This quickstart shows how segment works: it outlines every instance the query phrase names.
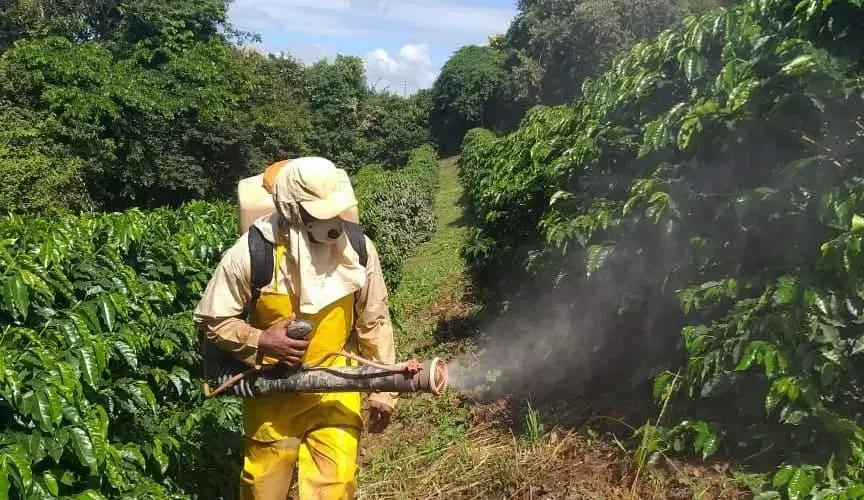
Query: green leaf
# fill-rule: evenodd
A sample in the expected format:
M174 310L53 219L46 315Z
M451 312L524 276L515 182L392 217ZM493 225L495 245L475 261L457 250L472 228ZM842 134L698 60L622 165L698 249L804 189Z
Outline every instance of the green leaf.
M4 456L0 453L0 500L9 500L10 480L10 471Z
M772 483L773 488L779 488L787 484L792 477L795 472L796 468L792 466L788 465L784 465L776 472L773 478Z
M97 462L101 464L105 461L108 451L109 444L107 439L108 423L108 417L106 412L101 406L95 405L93 411L84 423L91 441Z
M12 313L17 318L26 319L29 308L30 299L29 298L29 292L19 272L8 277L5 282L3 292L6 309Z
M72 364L66 361L59 361L57 367L63 385L68 396L72 397L73 388L77 387L80 383L80 370Z
M695 450L697 452L701 451L703 460L714 454L718 450L720 442L719 438L712 428L706 425L704 426L700 426L697 430L697 438L694 444Z
M64 445L56 439L48 439L44 441L46 453L56 462L54 463L59 463L64 451Z
M606 244L607 245L593 245L588 248L586 264L586 273L589 278L599 269L614 250L615 246Z
M859 233L864 232L864 217L857 214L854 214L852 218L851 231L855 233Z
M787 486L789 493L790 500L798 500L804 498L808 498L811 491L815 485L815 479L805 468L798 468L793 474L789 481Z
M79 427L73 427L70 429L71 435L71 442L76 455L81 463L86 466L95 474L97 462L92 443L86 431Z
M74 497L77 500L106 500L104 496L100 493L94 490L87 490Z
M137 369L138 365L138 360L136 356L135 351L125 342L121 340L114 340L112 344L116 352L120 354L121 356L126 362L133 370Z
M78 351L79 355L80 367L85 380L91 387L96 388L98 384L99 379L97 365L95 358L91 350L87 347L83 347Z
M30 490L33 480L31 466L26 454L24 448L19 445L13 445L0 450L0 461L4 464L10 473L13 466L14 468L18 481L25 494Z
M781 72L791 75L799 75L813 68L816 64L815 57L811 54L804 54L797 57L785 65L781 70Z
M157 402L155 396L146 381L138 381L133 384L135 390L131 391L139 400L143 406L149 406L155 414L157 410Z
M107 294L102 294L97 299L97 307L98 313L102 322L109 332L114 331L116 311L114 305Z
M667 394L674 376L671 372L665 371L655 377L652 390L653 395L656 400L662 400Z
M58 425L62 422L63 416L63 401L53 386L47 386L41 391L43 391L48 402L51 418L54 425Z
M744 354L735 368L736 371L743 371L748 369L755 363L760 362L764 362L765 355L776 350L775 346L763 341L753 341L748 346Z
M160 472L164 474L168 467L170 462L168 456L164 453L163 448L162 441L158 438L154 438L152 442L152 446L148 447L151 453L152 458L156 461L160 468Z
M853 347L851 354L854 355L861 354L859 353L864 352L864 336L860 336L856 341Z
M71 347L79 347L82 343L82 339L80 334L74 322L70 321L64 321L58 325L59 327L63 334L63 335L68 341Z
M790 276L784 276L778 279L777 287L774 296L775 303L779 305L788 305L795 301L797 286L797 279Z
M73 486L76 482L75 476L71 472L67 470L63 470L59 479L60 483L69 486Z
M40 428L45 431L50 433L53 429L53 424L54 420L52 414L48 397L44 389L40 389L35 394L35 403L31 409L32 415L40 424Z
M59 485L57 479L51 471L45 471L43 474L43 482L47 490L51 495L55 496L59 496Z
M781 500L782 498L781 494L776 491L762 491L754 496L754 500Z

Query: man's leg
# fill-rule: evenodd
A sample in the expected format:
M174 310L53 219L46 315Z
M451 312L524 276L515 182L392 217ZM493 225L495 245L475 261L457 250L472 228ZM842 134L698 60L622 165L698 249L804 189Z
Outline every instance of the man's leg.
M287 438L280 441L269 443L256 441L246 438L244 448L244 466L241 474L240 489L240 500L286 500L290 492L294 469L297 459L300 440L296 438Z
M337 500L354 499L356 490L357 456L360 430L350 426L342 427L325 427L308 432L300 446L298 459L299 493L301 500Z

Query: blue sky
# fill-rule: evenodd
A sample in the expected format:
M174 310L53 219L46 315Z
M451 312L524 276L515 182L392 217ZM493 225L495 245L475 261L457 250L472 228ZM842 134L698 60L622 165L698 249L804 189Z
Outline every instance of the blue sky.
M261 35L261 50L269 52L288 52L307 63L341 54L361 56L366 64L368 82L380 90L387 88L401 93L406 84L409 92L430 86L441 66L453 51L464 45L485 43L490 35L505 32L516 12L514 0L233 0L229 14L230 22L238 29Z

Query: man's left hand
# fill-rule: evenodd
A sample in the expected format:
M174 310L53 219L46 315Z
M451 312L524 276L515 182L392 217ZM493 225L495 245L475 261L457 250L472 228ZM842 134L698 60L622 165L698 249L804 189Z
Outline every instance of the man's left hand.
M375 434L382 433L390 423L394 410L392 407L383 403L376 401L369 401L369 417L368 428L369 432Z

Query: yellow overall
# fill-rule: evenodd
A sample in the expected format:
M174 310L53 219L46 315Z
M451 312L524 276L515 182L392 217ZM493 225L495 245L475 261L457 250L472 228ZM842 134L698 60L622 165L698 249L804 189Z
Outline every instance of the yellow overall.
M328 394L274 394L244 401L245 448L240 490L241 499L286 500L290 491L295 464L298 470L298 485L300 499L353 499L356 488L356 464L359 435L363 425L360 413L361 399L359 393L332 393ZM354 296L349 294L310 317L297 314L299 318L310 319L315 327L303 362L316 365L329 352L343 349L351 331L354 319ZM279 293L277 275L275 291L262 292L249 322L258 329L265 329L280 319L293 316L297 308L297 296ZM346 366L346 359L332 356L322 365L331 367ZM276 245L276 274L284 255L284 247Z

